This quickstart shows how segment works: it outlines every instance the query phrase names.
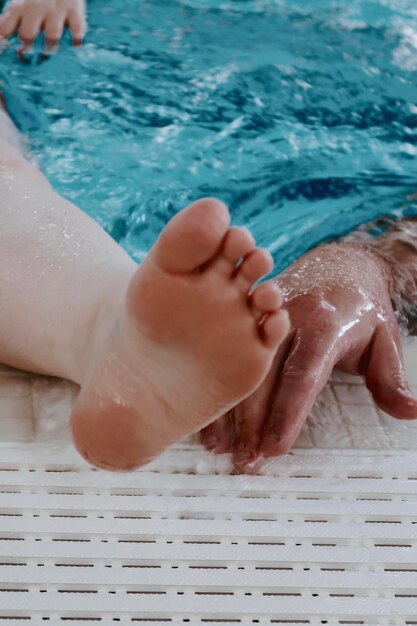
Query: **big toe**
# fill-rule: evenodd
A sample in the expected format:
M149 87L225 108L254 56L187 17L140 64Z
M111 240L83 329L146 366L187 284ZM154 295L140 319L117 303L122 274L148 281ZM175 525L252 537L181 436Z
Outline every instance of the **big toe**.
M230 223L230 215L226 206L221 202L212 198L204 198L193 203L172 218L159 237L151 253L158 264L166 271L175 273L190 272L208 263L219 250Z

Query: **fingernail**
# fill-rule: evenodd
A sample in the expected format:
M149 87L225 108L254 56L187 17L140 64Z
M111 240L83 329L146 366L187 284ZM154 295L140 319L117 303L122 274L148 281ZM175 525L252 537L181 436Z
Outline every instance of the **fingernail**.
M246 463L245 467L246 471L250 473L251 472L259 469L262 463L262 457L258 457L253 460L247 463Z
M237 454L234 460L234 466L236 470L240 473L244 473L250 475L257 474L261 468L263 463L263 457L258 455L258 453L254 453L250 454L246 453L247 454Z
M246 464L251 461L250 460L250 456L248 452L243 451L235 454L234 457L235 463L239 464L240 465Z
M239 450L235 453L234 458L234 460L236 464L241 465L248 465L253 464L256 460L256 453L252 451L246 450Z

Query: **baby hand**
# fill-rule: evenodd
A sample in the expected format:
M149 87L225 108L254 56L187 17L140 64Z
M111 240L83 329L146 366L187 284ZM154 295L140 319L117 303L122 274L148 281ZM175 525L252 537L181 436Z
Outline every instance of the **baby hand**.
M65 27L70 29L74 45L80 45L86 33L86 25L85 4L84 0L11 0L0 17L0 39L9 37L18 32L19 37L23 44L22 53L31 47L39 33L44 31L48 51L56 48L63 34Z

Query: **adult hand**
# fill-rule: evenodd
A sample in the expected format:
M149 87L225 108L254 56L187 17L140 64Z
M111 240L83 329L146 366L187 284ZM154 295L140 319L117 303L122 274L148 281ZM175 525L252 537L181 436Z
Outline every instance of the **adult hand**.
M80 45L86 33L85 0L13 0L7 5L0 18L0 39L10 37L17 32L23 45L19 52L23 54L31 47L40 32L44 31L47 49L50 51L56 48L63 34L65 27L68 27L71 31L74 45Z
M214 451L232 450L235 467L241 471L256 471L262 457L284 454L293 446L318 394L322 390L335 366L348 373L362 375L378 406L398 419L417 419L417 401L412 395L404 372L399 331L391 302L392 279L389 264L367 248L342 242L319 247L302 257L276 279L284 295L285 307L289 311L292 331L278 351L273 365L266 379L257 391L234 409L233 418L226 416L206 428L202 435L203 442Z

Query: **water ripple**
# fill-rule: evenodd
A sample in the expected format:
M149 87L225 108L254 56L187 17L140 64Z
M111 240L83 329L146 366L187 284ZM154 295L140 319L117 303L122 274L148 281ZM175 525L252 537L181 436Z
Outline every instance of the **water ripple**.
M5 82L15 119L30 138L32 150L56 188L98 220L137 260L142 258L167 220L188 202L202 195L216 195L230 204L234 222L251 226L260 243L272 249L280 269L314 244L342 234L363 222L385 213L417 212L414 204L405 200L416 189L417 113L417 11L414 0L352 0L348 3L326 0L146 0L90 0L90 32L86 45L75 51L65 42L60 54L43 63L19 64L11 47L1 56L0 77Z

